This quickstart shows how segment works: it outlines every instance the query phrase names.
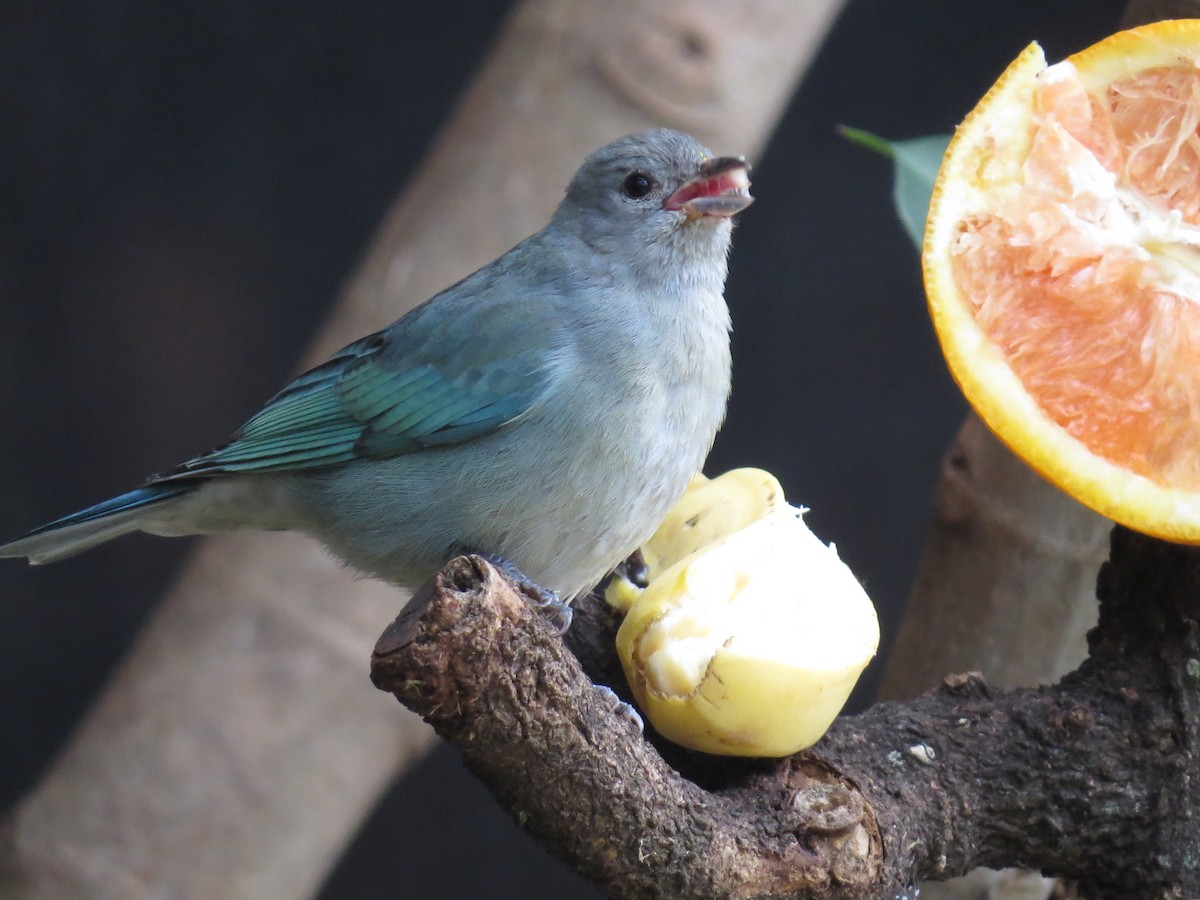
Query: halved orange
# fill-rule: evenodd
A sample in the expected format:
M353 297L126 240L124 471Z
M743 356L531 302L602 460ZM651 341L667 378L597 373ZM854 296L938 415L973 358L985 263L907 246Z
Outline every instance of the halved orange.
M1013 62L956 132L943 160L933 192L923 248L923 270L931 315L952 374L977 412L1017 454L1051 481L1099 513L1143 532L1180 542L1200 543L1200 133L1200 20L1175 20L1121 32L1049 68L1035 43Z

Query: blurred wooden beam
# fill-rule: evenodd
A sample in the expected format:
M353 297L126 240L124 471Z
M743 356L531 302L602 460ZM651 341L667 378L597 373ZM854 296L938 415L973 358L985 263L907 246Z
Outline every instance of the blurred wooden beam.
M296 535L242 534L209 539L199 549L62 755L7 822L0 851L0 897L133 899L170 896L285 899L311 896L373 803L398 771L428 748L433 734L372 687L366 673L371 648L398 606L392 587L354 579L314 544ZM527 0L515 8L481 71L380 230L307 358L309 363L389 321L542 226L583 155L621 134L658 124L689 130L720 153L757 153L841 3L837 0L611 0Z

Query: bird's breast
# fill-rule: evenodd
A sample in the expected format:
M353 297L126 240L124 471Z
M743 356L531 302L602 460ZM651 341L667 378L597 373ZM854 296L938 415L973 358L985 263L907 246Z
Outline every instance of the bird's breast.
M646 538L702 465L723 419L730 386L729 318L722 296L717 292L675 303L652 297L633 298L638 307L621 317L620 300L611 302L608 312L617 314L594 326L594 331L577 335L577 351L571 364L564 368L561 415L565 444L571 447L563 469L564 478L581 487L580 501L587 505L622 508L627 515L616 537L624 553Z

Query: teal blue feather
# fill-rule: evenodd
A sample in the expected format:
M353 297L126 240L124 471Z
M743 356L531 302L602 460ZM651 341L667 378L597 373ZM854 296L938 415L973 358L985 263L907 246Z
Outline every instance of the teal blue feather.
M26 534L22 540L68 528L92 523L107 519L121 513L129 513L187 493L192 488L186 484L172 485L157 484L144 486L50 522Z
M480 438L526 412L547 389L544 353L554 342L544 326L524 320L519 300L502 304L507 314L467 309L448 327L444 319L436 323L417 310L391 328L350 345L322 365L298 377L243 426L228 444L191 460L157 480L172 481L222 473L295 471L327 466L360 458L382 458Z

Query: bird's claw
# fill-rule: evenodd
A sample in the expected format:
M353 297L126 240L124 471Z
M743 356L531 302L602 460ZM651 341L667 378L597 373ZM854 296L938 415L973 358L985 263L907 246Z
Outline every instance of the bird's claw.
M559 635L563 634L569 629L573 619L573 611L569 603L560 599L555 592L539 588L542 594L535 602L535 607L549 619L557 628Z
M555 625L560 635L569 629L573 619L573 611L568 602L562 600L555 591L542 587L527 576L512 562L502 557L484 553L478 553L486 560L506 575L516 587L532 599L534 607Z
M609 687L605 685L593 685L609 705L609 711L631 723L636 729L640 735L644 733L644 721L640 715L633 706L621 700L619 696Z

